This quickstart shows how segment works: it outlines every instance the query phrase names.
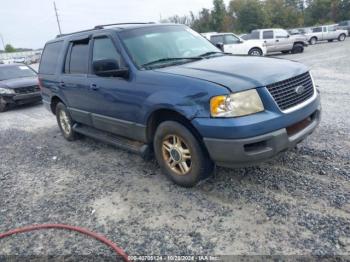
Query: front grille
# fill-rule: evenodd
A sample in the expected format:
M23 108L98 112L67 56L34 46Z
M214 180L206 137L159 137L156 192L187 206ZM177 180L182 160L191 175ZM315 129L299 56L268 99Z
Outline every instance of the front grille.
M15 90L15 93L20 94L24 94L36 92L40 91L40 90L39 86L30 86L26 87L22 87L13 89Z
M295 106L311 98L314 94L314 89L311 77L309 72L299 75L298 76L269 85L266 87L278 105L281 110L285 110ZM296 92L301 90L302 88L304 92Z

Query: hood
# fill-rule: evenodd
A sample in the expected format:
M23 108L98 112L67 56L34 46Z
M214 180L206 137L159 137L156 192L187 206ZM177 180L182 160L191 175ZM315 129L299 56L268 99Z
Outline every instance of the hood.
M296 34L298 35L291 35L290 38L302 41L307 41L307 37L305 35L301 34Z
M260 57L240 56L222 56L198 61L177 66L173 66L154 70L158 72L179 75L204 80L218 84L226 87L233 92L235 92L268 85L280 81L299 75L308 71L308 68L300 63L282 59Z
M0 87L3 87L13 89L21 87L31 86L38 85L38 78L36 77L28 77L24 78L21 78L11 79L0 81Z

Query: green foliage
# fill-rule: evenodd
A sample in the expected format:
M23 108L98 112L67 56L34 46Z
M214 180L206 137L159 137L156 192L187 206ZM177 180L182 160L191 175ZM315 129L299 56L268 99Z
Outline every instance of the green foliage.
M8 44L5 46L5 52L16 52L16 50L12 45Z
M254 29L274 27L283 28L291 28L338 22L342 20L350 20L350 0L231 0L227 8L223 0L213 0L213 10L203 8L196 16L191 12L189 16L180 17L176 16L171 17L161 22L169 22L186 24L199 32L208 32L212 31L223 32L249 32Z

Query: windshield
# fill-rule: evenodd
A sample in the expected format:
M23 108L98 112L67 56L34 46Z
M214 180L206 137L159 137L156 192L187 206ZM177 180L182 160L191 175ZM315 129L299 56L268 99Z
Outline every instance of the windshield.
M346 21L342 21L344 22L340 22L339 25L340 26L347 26L348 22Z
M36 75L36 73L28 67L24 65L14 65L10 66L4 66L0 67L0 81L4 80L20 78L37 76Z
M171 65L196 61L194 58L199 57L204 54L217 53L221 51L199 34L189 28L182 26L163 26L157 27L143 28L131 30L120 33L122 40L135 64L140 68L146 65L156 61L158 66Z

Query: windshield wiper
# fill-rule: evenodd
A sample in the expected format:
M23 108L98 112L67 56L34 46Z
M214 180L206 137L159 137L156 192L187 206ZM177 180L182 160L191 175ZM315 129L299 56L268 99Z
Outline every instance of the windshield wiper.
M175 57L171 58L164 58L149 62L142 65L141 66L142 68L146 68L152 65L165 62L169 62L185 60L199 60L204 59L201 57Z
M211 52L207 52L200 55L197 57L204 57L216 54L219 54L226 55L226 53L217 51L209 51Z

